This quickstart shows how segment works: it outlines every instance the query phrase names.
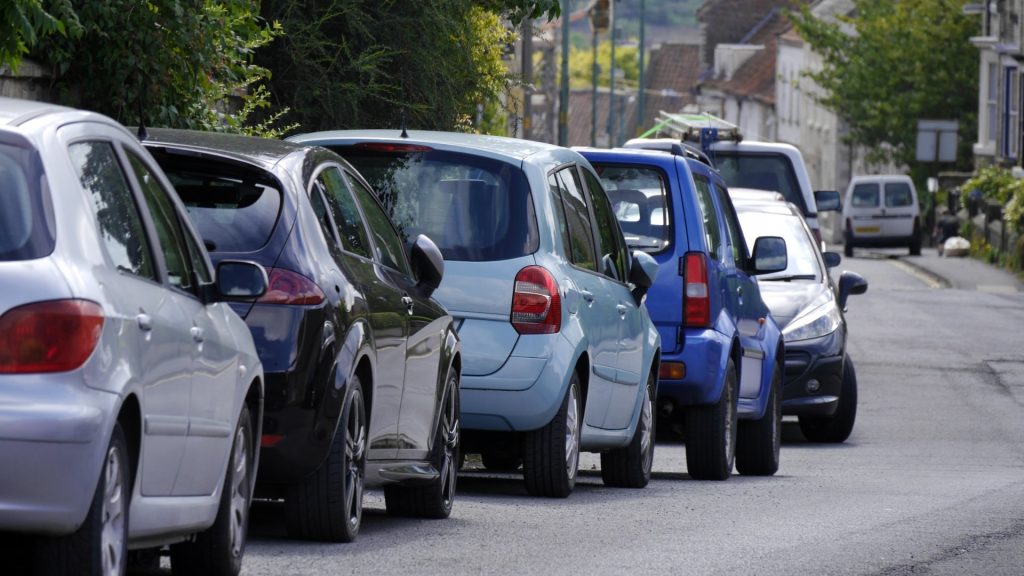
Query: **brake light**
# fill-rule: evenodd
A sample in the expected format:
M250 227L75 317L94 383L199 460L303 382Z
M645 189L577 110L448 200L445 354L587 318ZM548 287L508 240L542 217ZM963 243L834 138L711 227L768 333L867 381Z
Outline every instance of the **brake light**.
M63 372L77 369L91 356L100 338L104 321L102 308L94 302L84 300L71 299L41 302L25 305L9 310L0 317L0 373L17 374Z
M392 153L405 153L428 152L434 150L430 147L421 145L396 143L376 142L362 142L354 145L355 148L368 151Z
M815 228L816 229L811 229L812 235L815 241L819 247L823 245L821 233L819 229Z
M688 327L708 327L710 323L710 302L706 258L704 254L699 252L689 252L684 257L684 325Z
M266 292L257 302L263 304L298 305L314 305L322 303L326 298L324 293L314 281L298 273L283 268L271 268L268 272L268 288Z
M549 334L559 332L561 319L561 304L558 286L552 275L544 267L528 266L518 272L515 281L510 321L519 334Z

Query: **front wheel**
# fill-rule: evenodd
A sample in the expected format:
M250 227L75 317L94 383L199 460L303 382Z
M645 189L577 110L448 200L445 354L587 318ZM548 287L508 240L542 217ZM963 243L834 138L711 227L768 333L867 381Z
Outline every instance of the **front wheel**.
M640 416L632 439L629 446L601 453L601 468L603 483L608 486L632 488L643 488L649 483L651 476L655 442L656 415L653 408L656 394L656 370L652 368L643 395Z
M685 441L687 468L691 478L702 480L725 480L730 477L734 465L737 436L737 376L734 361L730 358L727 363L721 397L716 404L692 406L688 408L685 415L686 425L686 434Z
M384 493L387 513L393 515L439 519L448 518L451 512L455 495L458 470L460 466L460 440L461 434L459 392L459 377L454 371L449 375L440 408L440 416L434 441L432 463L438 473L438 478L429 484L412 486L386 486Z
M855 422L857 407L857 379L852 359L847 356L844 360L843 376L838 404L835 413L830 417L799 417L799 423L802 433L809 441L819 443L840 443L845 441L851 433Z
M580 382L578 374L574 371L571 377L569 387L558 411L550 423L539 429L527 433L524 442L523 472L527 490L531 495L561 498L568 497L574 488L577 474L580 448L580 417L581 413Z
M782 410L780 392L782 367L777 365L774 368L765 413L759 420L739 421L736 461L736 469L740 474L749 475L771 476L777 472L780 460Z
M185 576L196 574L215 576L235 576L240 572L246 543L249 511L252 497L253 450L252 431L253 427L248 408L244 405L239 417L224 480L219 507L215 522L209 529L197 535L194 541L171 545L172 574Z

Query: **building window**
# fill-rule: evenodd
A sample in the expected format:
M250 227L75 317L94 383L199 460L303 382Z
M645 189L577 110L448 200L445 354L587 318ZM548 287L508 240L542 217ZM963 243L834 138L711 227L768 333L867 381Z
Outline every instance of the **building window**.
M1003 93L1000 147L1001 155L1006 158L1017 158L1017 122L1019 113L1017 98L1017 67L1007 66L1003 70Z
M996 140L998 119L997 112L998 86L998 67L996 63L989 62L987 72L987 92L986 97L987 105L986 109L987 123L986 141L990 144L994 145Z

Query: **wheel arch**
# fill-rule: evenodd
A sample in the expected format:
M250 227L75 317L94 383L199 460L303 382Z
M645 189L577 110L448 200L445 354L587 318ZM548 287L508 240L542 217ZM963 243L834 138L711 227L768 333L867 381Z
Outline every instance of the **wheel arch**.
M141 445L143 429L141 407L138 397L134 394L129 394L122 403L118 413L117 420L124 433L128 449L130 481L130 486L134 486L141 460Z

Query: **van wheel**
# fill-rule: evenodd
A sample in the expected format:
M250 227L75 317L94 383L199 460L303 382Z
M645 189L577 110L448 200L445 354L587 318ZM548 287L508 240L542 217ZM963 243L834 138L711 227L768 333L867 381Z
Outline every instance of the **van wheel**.
M921 239L919 234L915 234L911 239L909 246L909 255L914 256L921 256Z
M574 371L567 391L560 408L550 423L539 429L527 433L524 440L523 471L527 492L532 495L559 498L567 498L574 488L577 475L580 446L580 383L578 374Z
M602 453L601 458L601 468L603 483L608 486L632 488L643 488L649 483L651 476L655 443L656 416L654 411L656 379L654 368L652 368L646 387L640 414L632 440L628 446Z
M691 477L700 480L727 480L731 474L735 459L735 451L737 436L737 378L735 365L731 357L727 364L722 393L718 403L688 407L686 411L686 437L685 441L687 468Z
M739 421L736 460L736 469L740 474L749 475L771 476L777 472L779 466L781 441L781 424L782 416L780 392L781 382L781 366L775 365L765 412L761 419L754 420Z
M824 418L818 417L799 417L799 423L802 433L809 441L819 443L840 443L845 441L851 433L854 426L857 409L857 381L854 366L851 358L847 356L844 360L843 377L838 405L833 416Z
M49 575L116 576L125 574L127 567L127 542L131 476L128 451L124 433L119 423L115 423L91 504L85 520L78 530L67 536L42 539L37 547L36 569L37 573Z
M244 404L239 418L224 480L218 512L214 524L207 530L197 535L194 541L171 545L171 558L172 574L181 575L203 574L213 576L235 576L240 572L246 543L249 511L251 502L252 470L252 424L248 408Z
M848 230L844 235L844 255L847 257L853 257L854 245L852 235Z

